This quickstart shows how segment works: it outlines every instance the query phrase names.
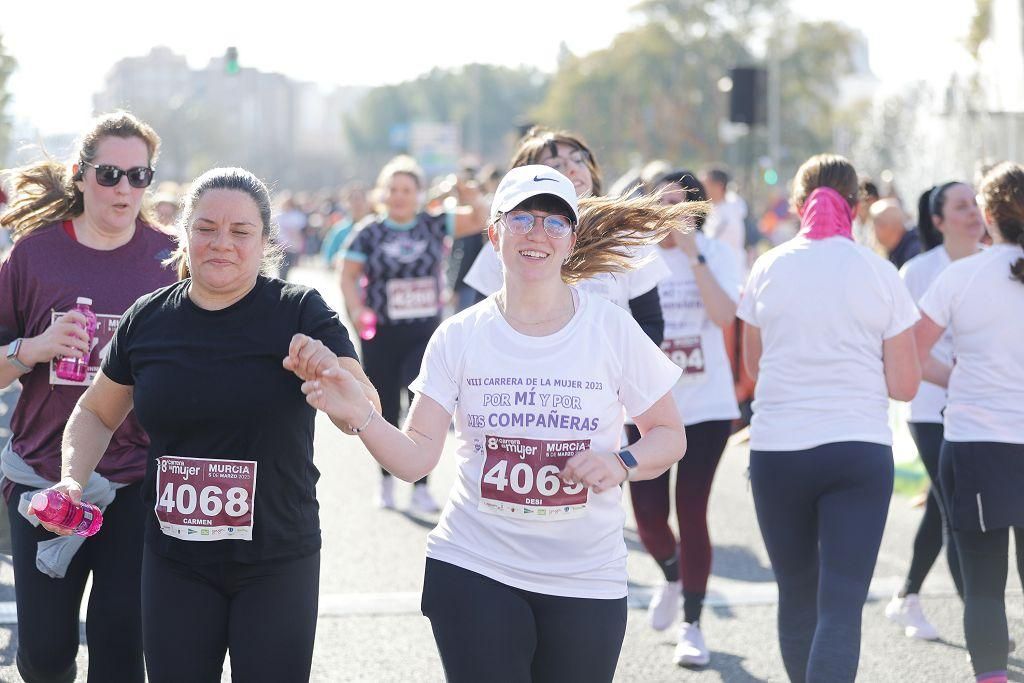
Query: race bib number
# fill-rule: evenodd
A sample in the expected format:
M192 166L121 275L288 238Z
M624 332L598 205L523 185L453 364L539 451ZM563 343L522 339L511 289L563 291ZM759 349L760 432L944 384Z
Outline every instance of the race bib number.
M387 312L389 320L401 320L436 316L439 311L438 283L436 278L430 277L393 279L386 282Z
M569 458L590 447L590 440L545 440L487 435L485 439L485 461L480 484L481 497L478 509L487 513L535 521L546 521L576 518L586 514L588 490L581 484L567 485L558 475Z
M56 368L60 358L56 357L49 363L49 380L51 385L88 386L92 384L108 352L120 319L120 315L96 314L97 320L97 331L90 351L89 366L86 377L82 382L78 382L61 378L56 375ZM64 313L51 311L51 325Z
M672 362L682 369L683 373L679 381L685 384L695 384L705 380L705 359L702 344L702 339L700 335L693 335L672 339L665 339L661 345L663 350Z
M252 533L257 463L253 461L190 458L164 456L157 459L156 498L155 511L162 533L186 541L252 540Z

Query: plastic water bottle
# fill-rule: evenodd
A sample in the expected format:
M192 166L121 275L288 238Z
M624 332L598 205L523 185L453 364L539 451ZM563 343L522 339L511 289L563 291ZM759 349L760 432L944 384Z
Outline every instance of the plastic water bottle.
M102 514L97 506L86 502L76 505L69 496L53 489L46 489L35 494L31 501L31 507L38 519L51 525L70 531L79 536L88 537L94 535L100 530L103 520Z
M359 335L361 339L367 341L371 340L376 336L377 328L377 316L370 308L364 308L358 317L359 329Z
M84 382L88 376L89 361L98 326L97 318L91 308L92 300L86 297L79 297L73 310L77 311L87 318L87 322L84 328L89 336L89 352L86 352L82 358L67 356L63 357L58 361L55 372L56 376L67 381Z

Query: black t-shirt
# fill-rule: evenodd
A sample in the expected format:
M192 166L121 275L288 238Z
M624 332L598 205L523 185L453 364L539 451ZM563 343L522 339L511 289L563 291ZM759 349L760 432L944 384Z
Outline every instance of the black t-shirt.
M146 542L161 555L183 561L201 563L236 561L246 563L300 557L319 550L321 540L315 486L320 474L312 461L315 410L306 403L298 378L281 366L293 335L300 332L321 341L337 355L356 359L356 353L338 316L315 290L260 276L253 291L227 309L210 311L199 308L187 297L189 279L142 297L123 315L102 370L114 382L134 386L134 411L152 440L142 492L151 510L157 505L157 459L163 457L256 462L250 539L210 537L211 530L199 527L163 532L155 511L149 513ZM219 509L229 501L186 495L177 500L193 511L200 505ZM213 533L237 531L223 528Z

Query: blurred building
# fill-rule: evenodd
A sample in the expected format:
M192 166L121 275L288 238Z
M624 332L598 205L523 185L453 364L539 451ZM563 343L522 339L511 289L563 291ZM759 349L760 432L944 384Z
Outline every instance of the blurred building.
M159 172L160 179L184 181L213 166L236 165L246 167L277 187L314 189L339 185L349 176L345 161L348 155L343 127L344 115L355 106L367 89L339 87L326 91L314 84L295 81L281 74L266 73L254 68L230 68L224 56L212 58L204 69L191 69L184 58L165 47L154 47L147 56L121 59L107 74L104 89L94 96L94 109L98 112L125 107L153 125L163 140Z

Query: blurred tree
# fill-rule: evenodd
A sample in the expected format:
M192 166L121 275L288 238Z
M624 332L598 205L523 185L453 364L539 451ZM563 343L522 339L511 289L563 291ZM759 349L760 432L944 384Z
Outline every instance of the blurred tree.
M7 156L11 130L11 124L6 114L6 110L12 95L7 91L7 82L16 67L16 60L12 55L8 54L3 44L3 37L0 33L0 160L4 160Z
M463 150L486 160L502 162L507 159L512 133L530 109L542 100L548 79L537 71L478 64L471 64L457 69L436 69L410 82L373 88L346 120L346 129L358 174L373 178L379 168L390 156L407 150L401 133L414 122L451 122L459 127Z
M767 132L758 129L741 141L744 150L730 149L720 136L720 122L728 117L728 100L717 85L733 66L766 62L766 55L777 60L779 72L782 159L774 160L784 179L807 156L832 147L832 123L840 77L850 72L853 35L839 24L799 22L789 14L786 4L777 0L647 0L636 6L645 21L639 28L619 35L608 49L566 61L552 81L544 102L534 111L537 121L578 131L587 138L612 173L625 170L642 160L658 157L693 165L724 159L737 164L755 159L767 153Z

